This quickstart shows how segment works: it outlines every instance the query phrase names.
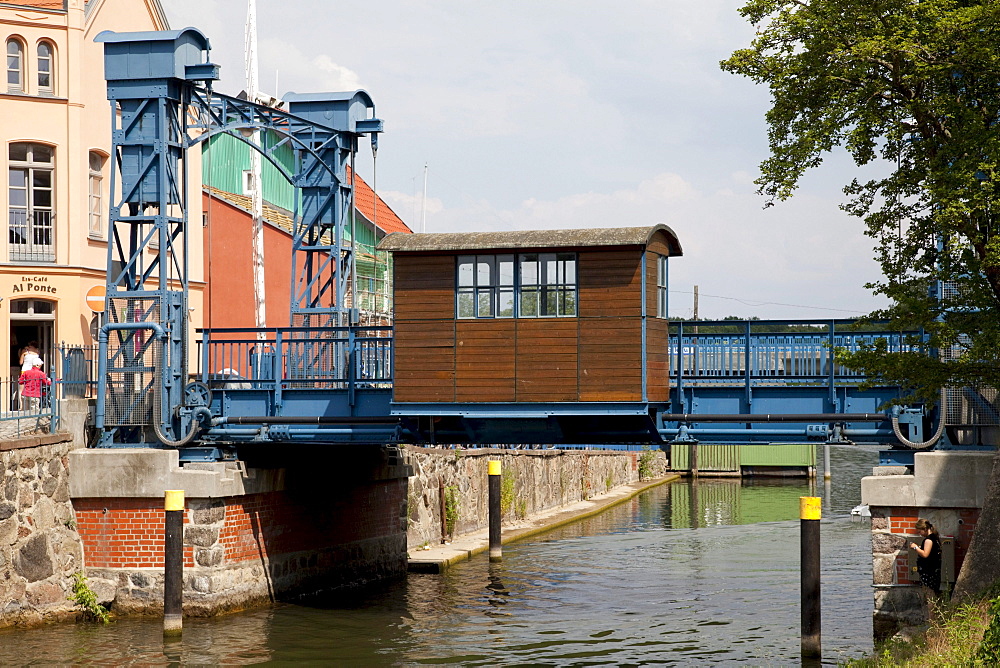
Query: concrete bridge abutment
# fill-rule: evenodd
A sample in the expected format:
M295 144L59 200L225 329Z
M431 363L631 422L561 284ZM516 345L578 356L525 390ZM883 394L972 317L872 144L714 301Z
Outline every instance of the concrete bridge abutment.
M88 576L103 602L121 614L155 614L163 607L163 499L165 489L184 489L184 614L207 616L403 575L406 570L406 488L410 470L395 447L351 446L350 451L333 449L303 454L281 467L250 467L241 462L191 463L180 465L175 449L79 449L69 454L70 492Z
M861 502L869 506L871 518L874 598L873 631L877 640L889 637L902 627L923 624L927 619L927 591L921 587L919 577L909 565L907 545L916 536L915 523L918 518L926 518L938 529L940 536L954 538L954 575L959 572L984 504L995 452L941 451L915 452L913 467L897 466L875 467L872 475L861 480Z

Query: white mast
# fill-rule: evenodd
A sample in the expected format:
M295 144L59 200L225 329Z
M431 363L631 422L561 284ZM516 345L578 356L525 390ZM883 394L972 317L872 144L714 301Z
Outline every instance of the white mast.
M426 206L427 188L428 164L425 163L423 178L423 188L421 214L421 231L422 233L426 232Z
M250 149L252 211L253 219L253 264L255 311L255 327L260 328L266 327L264 264L264 230L262 212L261 156L257 150ZM245 29L245 61L246 91L248 100L255 103L259 100L259 82L257 48L256 0L248 0L247 18ZM254 144L261 146L259 131L254 131L252 138ZM264 338L264 332L258 332L258 338Z

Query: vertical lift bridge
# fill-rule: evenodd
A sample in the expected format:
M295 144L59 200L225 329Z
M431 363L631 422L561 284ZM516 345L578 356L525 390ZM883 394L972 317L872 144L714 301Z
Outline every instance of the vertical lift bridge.
M365 91L286 95L287 112L214 92L220 69L209 60L209 41L198 29L187 28L173 32L101 33L113 124L112 192L121 195L111 206L105 322L101 328L96 422L101 446L181 447L185 458L221 457L232 444L289 441L366 443L395 441L560 443L551 423L586 416L594 443L603 443L598 408L611 417L615 406L439 406L412 416L392 404L393 346L391 327L357 327L358 317L348 300L355 259L346 226L353 210L353 192L346 170L366 134L374 150L383 123L374 115L374 103ZM868 394L858 389L861 380L835 368L831 348L796 352L794 337L781 344L747 325L737 336L692 336L682 322L671 337L672 387L669 403L639 407L651 427L615 437L658 443L704 438L749 442L756 440L855 440L923 446L924 418L921 408L879 414L877 407L899 388ZM294 217L290 328L203 332L197 360L189 360L190 148L222 132L249 144L299 188L301 204ZM288 144L297 155L294 174L273 158L273 151ZM245 369L241 382L213 383L213 368ZM449 428L436 434L420 427L425 418L442 419ZM828 328L829 345L841 345L835 321ZM787 377L769 382L780 359ZM540 420L546 424L534 441L530 426ZM188 371L195 364L201 371L196 380Z

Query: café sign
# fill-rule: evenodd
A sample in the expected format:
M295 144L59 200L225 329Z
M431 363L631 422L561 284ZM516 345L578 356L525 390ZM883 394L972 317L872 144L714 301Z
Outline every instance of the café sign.
M12 288L12 294L28 293L35 294L57 294L57 288L48 284L48 277L44 276L25 276L21 275L20 283L15 283Z

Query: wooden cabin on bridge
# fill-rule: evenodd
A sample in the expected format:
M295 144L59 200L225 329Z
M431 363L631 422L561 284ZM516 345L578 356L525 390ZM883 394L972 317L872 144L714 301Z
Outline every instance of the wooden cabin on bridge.
M669 401L668 310L668 258L683 254L675 233L663 223L650 227L467 233L389 234L378 247L394 254L394 405L459 404L474 412L480 404L575 404L621 402L642 406Z

